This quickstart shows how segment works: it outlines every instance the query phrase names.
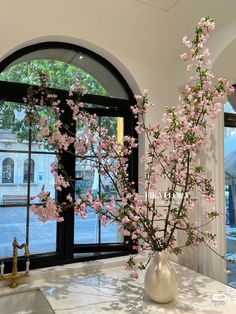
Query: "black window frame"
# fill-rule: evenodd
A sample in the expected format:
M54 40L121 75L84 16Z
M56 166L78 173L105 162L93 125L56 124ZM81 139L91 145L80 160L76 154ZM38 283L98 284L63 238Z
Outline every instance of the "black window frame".
M45 267L89 260L119 256L135 253L132 247L132 242L129 238L125 237L124 244L80 244L74 245L74 228L70 228L74 223L74 214L73 210L69 210L63 213L65 221L57 224L57 251L54 253L31 255L31 269ZM81 102L100 105L104 108L85 108L89 113L95 113L99 116L115 116L124 117L124 135L131 135L137 137L135 130L135 125L136 121L129 107L134 105L135 101L132 91L119 71L108 61L99 55L83 47L71 44L60 42L43 42L25 47L12 54L0 62L0 73L10 65L14 61L28 53L38 50L64 48L73 50L79 52L83 51L91 55L98 61L107 67L116 77L122 85L128 95L128 99L124 99L88 94L81 95ZM21 103L27 94L27 89L31 86L28 84L0 81L0 100L11 101ZM67 109L61 119L70 126L73 133L75 127L69 123L72 122L72 114L66 106L66 99L68 99L68 91L51 88L48 88L49 92L57 95L61 102L61 106ZM135 149L133 153L130 157L129 169L128 170L131 181L135 182L135 187L138 191L138 149ZM75 166L72 170L71 162L75 163L75 157L66 153L62 154L61 159L67 172L70 176L75 177ZM58 196L59 200L63 201L68 193L74 194L70 186L67 190L63 190ZM11 259L5 259L5 268L6 272L11 272ZM25 269L25 258L19 258L19 270ZM78 95L74 93L71 98L77 99ZM29 208L30 202L28 197L27 205Z

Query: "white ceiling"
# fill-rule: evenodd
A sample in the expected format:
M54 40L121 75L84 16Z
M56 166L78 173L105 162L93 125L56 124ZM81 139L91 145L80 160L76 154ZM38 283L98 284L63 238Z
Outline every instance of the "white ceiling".
M155 7L159 9L164 10L166 11L170 9L179 2L181 1L179 0L134 0L140 3L142 3L150 6Z

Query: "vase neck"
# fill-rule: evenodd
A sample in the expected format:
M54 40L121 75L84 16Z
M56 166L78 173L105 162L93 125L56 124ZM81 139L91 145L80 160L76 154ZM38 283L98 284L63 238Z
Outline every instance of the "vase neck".
M168 259L167 253L165 252L160 251L156 251L154 256L154 260L159 263L166 262Z

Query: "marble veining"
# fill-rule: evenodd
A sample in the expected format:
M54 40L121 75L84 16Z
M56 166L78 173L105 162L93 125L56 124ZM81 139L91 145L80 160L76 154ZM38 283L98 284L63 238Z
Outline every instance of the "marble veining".
M144 272L140 272L138 279L133 278L132 273L125 270L123 266L109 266L104 267L103 262L96 262L95 260L94 265L96 272L92 271L92 263L90 268L86 270L86 263L82 266L83 271L81 271L81 264L73 265L73 272L67 272L60 268L61 271L55 276L52 271L48 271L48 276L23 284L16 289L37 286L42 290L54 310L56 314L93 314L106 313L149 314L153 313L164 314L181 314L185 313L202 314L231 314L235 313L236 303L236 290L232 288L199 274L179 265L174 264L178 275L179 286L176 298L172 303L166 304L158 304L152 301L145 295L144 288ZM5 290L10 288L1 288L1 293ZM80 271L76 272L76 265ZM47 273L45 269L41 273ZM68 271L70 266L66 266Z

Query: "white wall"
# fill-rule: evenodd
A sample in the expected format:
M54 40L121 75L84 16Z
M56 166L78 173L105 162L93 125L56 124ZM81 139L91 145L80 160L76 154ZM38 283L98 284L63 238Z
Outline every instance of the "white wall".
M166 57L167 45L166 13L155 8L129 0L67 0L43 0L37 2L30 0L15 1L1 0L0 37L1 41L0 50L0 60L10 53L26 45L47 40L57 40L70 42L91 48L113 62L128 80L135 94L147 87L150 91L150 98L158 105L156 109L157 114L153 115L155 119L161 110L160 105L167 102L167 75L166 71L167 61ZM131 77L136 78L132 82Z
M181 1L168 12L168 33L170 37L168 44L168 95L168 100L169 104L176 103L177 98L178 88L187 82L190 74L185 71L185 63L180 62L179 55L183 52L182 39L185 34L191 38L194 33L195 26L202 16L209 16L214 18L216 23L216 28L211 35L209 43L209 48L211 49L213 64L213 70L216 75L224 75L233 82L236 78L236 75L232 75L233 68L232 65L233 59L228 59L228 56L223 59L221 69L214 70L214 64L222 52L231 42L236 36L236 17L235 13L236 7L236 0L200 0L196 1L192 0L179 0ZM227 72L223 69L226 67L231 69L231 73Z

